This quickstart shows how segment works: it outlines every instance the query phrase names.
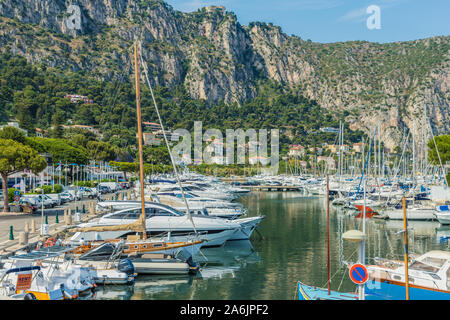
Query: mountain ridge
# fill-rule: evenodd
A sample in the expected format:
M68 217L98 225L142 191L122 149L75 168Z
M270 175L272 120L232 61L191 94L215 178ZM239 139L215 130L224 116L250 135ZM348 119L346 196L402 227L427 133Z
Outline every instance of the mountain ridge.
M143 56L151 70L151 80L155 85L170 86L184 84L192 98L208 100L212 105L223 100L226 104L251 100L257 96L257 80L263 78L273 79L284 85L298 89L307 97L318 102L322 107L339 112L347 112L351 128L371 133L376 125L381 125L382 138L388 148L398 145L405 128L411 130L422 125L425 105L435 134L450 132L450 36L440 36L419 40L380 44L363 41L341 42L322 44L304 40L297 36L288 36L277 26L259 22L241 25L234 14L220 7L208 7L189 13L177 11L163 1L113 0L80 0L75 3L80 7L81 21L79 31L67 27L69 0L1 0L0 5L0 42L2 49L25 56L31 63L44 63L48 66L84 70L106 79L133 74L128 49L137 35L142 41ZM419 133L413 132L419 139Z

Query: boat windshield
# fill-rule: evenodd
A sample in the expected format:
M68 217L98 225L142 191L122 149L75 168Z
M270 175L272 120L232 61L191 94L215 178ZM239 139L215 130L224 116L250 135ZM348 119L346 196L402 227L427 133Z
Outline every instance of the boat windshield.
M414 261L409 267L410 269L422 271L435 273L439 271L439 268L433 266L419 261Z
M8 259L15 260L21 260L34 261L52 258L58 256L59 256L66 252L72 251L76 248L74 247L53 246L53 247L44 248L37 250L32 251L29 253L17 255L11 257Z
M132 209L124 210L113 214L108 216L107 218L116 219L130 219L137 220L141 214L142 210L141 208L134 208ZM149 218L153 216L181 216L182 214L175 211L170 211L163 208L145 208L146 218Z

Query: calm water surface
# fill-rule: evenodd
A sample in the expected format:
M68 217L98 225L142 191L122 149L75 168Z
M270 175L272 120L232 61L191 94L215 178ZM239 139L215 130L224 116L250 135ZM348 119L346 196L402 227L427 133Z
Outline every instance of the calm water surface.
M94 299L119 299L144 300L169 299L268 300L291 300L297 298L296 285L299 280L307 284L326 287L327 279L327 243L326 198L306 196L297 192L254 192L237 200L249 208L249 216L261 215L265 216L257 232L253 233L250 241L236 241L219 248L206 248L195 259L203 265L201 275L193 276L139 276L133 286L107 286L98 290ZM331 207L330 216L330 243L332 290L348 291L356 289L348 276L346 264L357 262L357 246L341 239L342 234L351 229L362 229L362 221L343 211ZM403 221L389 221L367 220L368 240L366 246L366 254L370 263L374 257L403 259L403 236L396 233L403 228ZM437 222L420 222L410 221L409 225L412 229L409 235L410 253L420 254L435 249L450 251L449 243L441 242L440 237L450 236L450 227L443 227Z

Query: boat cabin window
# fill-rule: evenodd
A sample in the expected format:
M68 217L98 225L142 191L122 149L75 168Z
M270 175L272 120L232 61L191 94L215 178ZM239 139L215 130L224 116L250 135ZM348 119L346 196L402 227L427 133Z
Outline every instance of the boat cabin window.
M138 219L141 213L141 209L139 208L137 209L132 209L115 213L114 215L109 216L109 218L116 219L130 219L130 220L134 219L134 220ZM176 216L176 214L162 208L145 208L146 218L149 218L156 215L159 216Z
M158 216L178 216L172 212L169 211L163 208L152 208L153 212L153 215Z
M173 193L168 192L165 192L161 193L157 193L160 195L173 196L174 198L175 194Z
M192 195L188 194L185 193L185 198L188 199L194 198ZM176 197L182 199L182 194L176 194Z
M427 257L421 261L423 261L425 263L436 267L440 269L445 263L446 261L446 259L437 258L431 257Z
M409 268L412 269L422 271L435 273L439 271L439 268L431 266L431 265L418 261L414 261L410 266Z

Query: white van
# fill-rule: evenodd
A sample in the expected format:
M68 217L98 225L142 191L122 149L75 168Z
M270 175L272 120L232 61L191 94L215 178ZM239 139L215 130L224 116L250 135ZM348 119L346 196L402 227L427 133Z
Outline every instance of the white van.
M84 197L88 197L89 199L93 199L97 197L98 192L96 188L92 188L86 187L84 189L83 195Z
M121 190L121 187L119 183L115 182L102 182L97 185L102 186L106 186L110 188L111 190L115 192L116 191Z

